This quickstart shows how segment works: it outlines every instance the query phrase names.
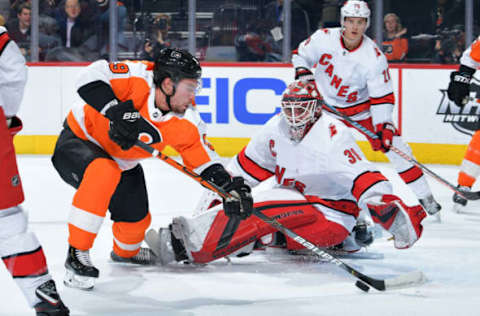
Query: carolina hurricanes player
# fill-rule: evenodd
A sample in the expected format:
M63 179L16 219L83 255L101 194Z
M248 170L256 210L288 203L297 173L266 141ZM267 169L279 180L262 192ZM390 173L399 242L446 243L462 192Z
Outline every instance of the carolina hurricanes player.
M154 63L132 62L112 63L102 60L93 63L81 72L77 84L78 94L84 100L69 113L56 146L52 161L63 180L77 189L73 199L68 221L69 235L69 248L65 266L67 270L65 281L66 285L83 289L91 289L100 272L91 263L89 253L108 209L113 221L113 250L110 255L113 261L141 264L155 264L155 257L148 248L140 248L151 219L143 170L138 161L151 155L134 145L139 138L161 152L168 145L179 152L186 166L193 169L203 177L225 188L241 200L224 200L227 215L245 218L250 215L253 202L249 190L241 178L232 178L218 161L218 157L210 144L206 142L205 125L192 102L201 76L199 61L186 51L168 48L161 51Z
M449 99L455 102L459 107L463 107L467 102L466 97L468 97L470 90L470 84L472 77L476 70L480 68L480 38L477 38L463 53L460 62L460 66L458 70L451 73L450 77L450 81L447 92ZM463 160L458 177L458 188L465 190L470 191L476 179L480 174L480 130L477 130L472 137ZM467 204L467 200L455 193L453 197L454 209L457 213Z
M326 248L342 243L349 235L354 227L361 208L369 211L374 221L380 224L393 235L395 247L401 249L411 247L420 237L423 229L421 223L426 214L420 205L409 207L393 194L391 184L371 163L366 160L346 126L331 116L322 115L322 99L312 82L296 81L289 85L282 97L282 113L271 118L241 152L231 160L228 169L232 174L243 177L253 187L273 176L276 183L273 188L254 193L254 207L318 246ZM220 204L192 218L180 217L174 218L170 228L161 228L158 233L152 230L147 233L146 241L164 264L174 261L188 260L197 263L205 263L232 254L242 255L250 253L257 241L265 243L268 238L276 247L282 244L292 251L304 248L290 238L277 234L275 239L270 237L276 230L254 216L240 222L226 217Z
M69 310L62 302L56 289L55 283L49 274L45 256L42 248L35 234L27 230L27 214L20 205L24 199L22 184L18 172L13 142L13 138L22 128L22 121L16 116L22 99L27 78L27 69L24 58L15 42L10 39L6 29L0 25L0 164L0 256L13 278L21 289L31 307L36 310L37 315L69 315ZM6 305L8 298L3 298L2 303Z
M348 0L341 9L341 28L332 28L320 29L299 45L298 49L293 51L292 62L295 68L295 79L311 80L315 81L318 89L325 99L326 103L333 106L341 113L349 117L363 126L373 131L379 136L379 140L374 140L367 137L373 149L383 151L395 167L400 176L409 186L417 196L420 202L430 215L436 213L442 208L434 199L425 177L420 169L389 150L392 144L402 151L411 155L411 149L401 138L399 133L393 124L392 115L394 104L394 95L387 61L384 55L373 41L364 34L370 23L370 10L364 1ZM316 65L314 75L310 70ZM349 127L349 122L343 122Z

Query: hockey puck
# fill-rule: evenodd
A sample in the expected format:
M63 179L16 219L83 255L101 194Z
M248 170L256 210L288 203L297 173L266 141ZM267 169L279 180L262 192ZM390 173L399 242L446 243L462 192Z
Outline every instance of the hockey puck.
M362 282L358 280L355 284L358 288L365 292L368 292L370 288L369 286Z

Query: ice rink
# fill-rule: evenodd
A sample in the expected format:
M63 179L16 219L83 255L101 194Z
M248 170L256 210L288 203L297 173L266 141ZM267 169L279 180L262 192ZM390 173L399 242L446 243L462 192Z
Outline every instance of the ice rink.
M93 291L81 291L63 286L64 262L67 249L67 228L66 221L74 190L62 181L53 169L48 156L19 156L19 166L26 195L24 206L30 213L30 229L35 231L45 251L49 267L64 300L73 315L249 315L355 315L433 315L480 315L480 201L471 202L461 215L452 212L451 191L432 178L428 179L436 198L442 205L442 223L437 223L430 217L424 221L424 233L421 239L411 250L396 250L386 233L379 237L361 259L346 258L342 260L370 276L383 278L410 271L419 270L424 272L428 279L426 283L414 287L381 292L371 289L369 293L364 293L354 286L355 279L333 265L306 258L271 252L257 252L245 258L232 258L231 263L223 259L202 267L183 265L145 267L114 263L109 258L112 243L111 222L107 216L91 252L92 261L100 271L100 277ZM150 159L142 162L146 175L154 228L167 225L173 216L191 214L203 188L160 160ZM34 311L27 307L25 300L5 269L0 269L0 315L33 315ZM388 164L378 164L379 168L394 182L395 193L403 197L408 204L416 202L412 194L394 173ZM428 165L432 170L451 182L456 184L458 166Z

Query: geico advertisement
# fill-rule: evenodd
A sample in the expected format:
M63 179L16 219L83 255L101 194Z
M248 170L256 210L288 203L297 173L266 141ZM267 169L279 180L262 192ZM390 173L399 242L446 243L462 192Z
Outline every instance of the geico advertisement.
M204 66L202 80L203 87L196 98L197 107L203 119L208 125L208 135L214 137L251 137L259 127L280 111L281 94L294 77L293 67L270 67ZM399 125L403 136L408 143L466 144L477 127L480 113L480 81L472 81L472 90L469 103L462 110L447 99L446 95L451 69L418 69L394 67L390 72L397 103L393 114L395 123ZM29 77L19 115L24 122L23 135L56 135L60 132L64 118L78 98L74 88L77 73L82 67L57 67L29 66Z
M250 67L246 68L240 67L204 67L202 75L202 89L195 99L197 106L202 118L208 125L208 135L215 137L251 137L257 128L263 125L274 115L280 112L280 106L281 96L288 84L294 77L294 70L290 67Z

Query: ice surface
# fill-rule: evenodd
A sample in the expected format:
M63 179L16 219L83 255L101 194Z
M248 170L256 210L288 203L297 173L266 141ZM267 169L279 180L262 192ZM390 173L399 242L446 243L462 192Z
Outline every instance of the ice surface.
M423 238L410 250L396 250L385 234L373 244L362 259L341 259L363 272L374 277L392 277L399 273L422 270L429 280L423 285L380 293L371 288L370 293L364 293L354 286L355 279L333 265L270 251L258 253L242 258L232 258L231 263L221 260L202 267L183 265L167 267L142 267L113 263L109 257L112 243L111 222L107 216L91 252L93 262L100 270L100 277L93 291L88 292L64 287L62 283L67 245L67 231L66 220L74 190L59 179L47 156L19 156L19 164L27 199L24 205L30 215L30 228L36 232L45 250L49 267L64 300L74 315L322 315L480 315L480 202L470 202L462 215L451 212L451 191L433 179L428 179L436 197L443 207L441 225L427 217ZM173 216L191 214L201 192L200 186L161 161L150 159L143 163L146 175L154 228L167 225ZM34 315L22 295L3 267L0 271L0 315ZM396 192L410 205L416 200L387 164L377 164L394 183ZM453 183L456 181L458 167L429 165L432 170Z

